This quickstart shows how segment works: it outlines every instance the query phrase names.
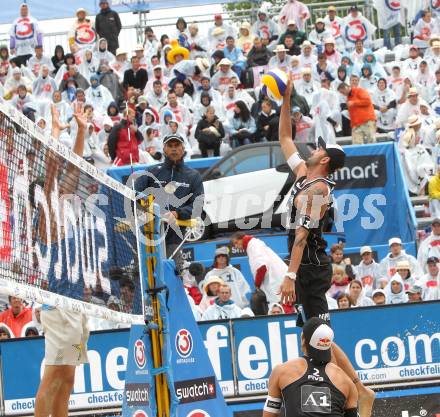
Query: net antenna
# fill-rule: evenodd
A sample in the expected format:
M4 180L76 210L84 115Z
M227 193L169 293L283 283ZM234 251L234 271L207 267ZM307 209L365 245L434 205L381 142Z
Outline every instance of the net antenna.
M51 136L46 134L30 120L17 110L0 102L0 292L15 297L116 322L129 324L144 323L143 312L143 291L139 272L138 243L137 234L128 229L118 234L118 219L127 217L124 208L126 199L134 205L136 200L134 191L103 173ZM120 268L119 280L112 279L115 265ZM47 179L52 169L55 175ZM90 297L90 287L95 294Z

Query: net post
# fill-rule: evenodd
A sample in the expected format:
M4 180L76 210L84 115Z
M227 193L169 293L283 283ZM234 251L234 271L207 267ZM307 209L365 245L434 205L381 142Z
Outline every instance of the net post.
M168 342L164 340L164 330L163 321L161 315L161 307L157 291L159 286L162 290L163 279L160 279L161 273L161 248L156 242L157 230L160 236L160 217L155 211L154 206L153 197L149 196L147 201L142 202L148 213L148 221L144 227L144 231L147 241L145 245L147 268L147 277L146 277L148 288L144 297L150 297L150 300L145 300L151 302L153 312L152 322L154 326L150 327L151 339L151 350L153 358L153 365L156 370L162 370L166 368L168 364L164 363L165 359L163 353L164 345ZM169 389L165 372L161 371L154 376L156 387L156 397L158 416L170 417L170 400ZM156 277L162 282L157 282Z

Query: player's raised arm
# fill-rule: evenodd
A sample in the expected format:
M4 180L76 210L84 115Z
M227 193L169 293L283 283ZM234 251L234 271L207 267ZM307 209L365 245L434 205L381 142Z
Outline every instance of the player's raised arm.
M78 130L72 150L72 152L82 157L84 152L84 145L87 126L87 120L82 108L81 104L76 104L74 110L73 116L75 119L78 126ZM60 194L73 194L77 191L80 175L80 170L73 163L68 163L65 174L61 180L60 187Z
M54 184L59 172L59 169L62 163L61 158L52 150L48 148L45 155L46 168L44 186L44 193L49 209L49 213L52 213L52 205L51 194L54 188ZM51 134L55 141L59 139L61 132L61 126L59 118L59 113L55 106L51 105L51 112L52 125ZM42 242L47 243L46 224L46 217L42 209L39 214L38 229L39 236ZM49 214L51 235L51 239L54 240L56 236L56 224L52 215Z
M293 139L292 134L291 109L290 102L290 98L292 90L292 81L289 77L281 108L279 128L279 141L284 155L289 166L298 178L299 177L305 175L306 169L305 163L299 154Z
M310 229L316 227L324 214L328 203L328 188L323 182L317 182L310 187L306 195L298 197L298 207L299 216L295 219L291 220L295 222L295 237L290 256L290 261L288 269L288 274L293 273L295 277L299 269L303 255ZM296 299L294 280L285 277L280 289L281 291L281 303L290 305L294 303Z

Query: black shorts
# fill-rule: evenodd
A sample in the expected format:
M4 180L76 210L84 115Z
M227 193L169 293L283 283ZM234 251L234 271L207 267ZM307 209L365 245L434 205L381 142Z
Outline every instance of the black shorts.
M302 327L305 321L312 317L318 317L330 321L328 305L326 297L326 293L329 289L331 285L332 273L332 266L330 263L319 266L315 265L300 265L298 272L295 286L298 308L297 326Z

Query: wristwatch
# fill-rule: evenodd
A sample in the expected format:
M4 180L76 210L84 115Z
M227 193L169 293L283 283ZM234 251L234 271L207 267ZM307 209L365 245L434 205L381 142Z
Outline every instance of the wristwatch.
M293 281L296 281L296 276L298 275L294 272L288 272L285 274L285 278L286 277Z

